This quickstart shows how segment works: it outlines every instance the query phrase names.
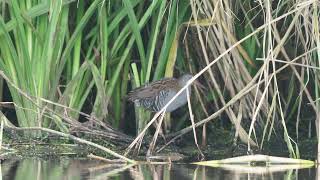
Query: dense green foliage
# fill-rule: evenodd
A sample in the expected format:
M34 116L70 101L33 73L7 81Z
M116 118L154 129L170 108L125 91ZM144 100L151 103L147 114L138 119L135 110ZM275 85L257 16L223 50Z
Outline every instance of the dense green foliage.
M255 1L199 1L173 0L169 1L157 0L90 0L86 1L64 0L12 0L1 1L0 32L0 69L5 80L0 90L11 94L4 97L13 102L18 125L22 127L50 127L67 133L74 122L92 119L110 124L114 127L125 129L136 119L136 131L140 131L150 118L150 114L140 109L133 111L133 105L124 99L130 89L161 78L165 76L173 76L189 72L195 74L203 69L207 70L199 79L206 88L203 92L197 89L193 94L195 114L196 119L207 118L212 119L218 115L209 116L214 112L223 113L236 127L240 140L249 142L248 137L253 138L253 132L255 122L262 122L263 130L255 139L256 144L262 147L264 140L270 138L274 124L282 126L285 140L292 156L299 154L292 143L299 139L300 125L301 120L319 118L320 110L320 72L319 2L316 1L298 5L293 1L281 1L277 4L267 2L260 4ZM238 128L240 124L251 124L250 128ZM316 135L315 131L310 127L309 134ZM308 126L309 121L301 123L303 127ZM186 115L179 117L183 120L188 119ZM3 108L3 114L8 110Z

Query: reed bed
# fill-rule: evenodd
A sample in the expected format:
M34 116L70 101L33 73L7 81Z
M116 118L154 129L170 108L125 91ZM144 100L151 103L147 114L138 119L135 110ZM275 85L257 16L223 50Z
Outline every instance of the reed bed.
M135 146L140 148L145 134L155 132L149 128L160 116L164 118L165 128L167 143L161 147L156 147L157 136L161 123L157 126L153 141L142 145L151 147L150 151L160 151L178 138L193 130L195 136L201 131L198 127L202 126L202 143L205 148L207 134L218 125L212 121L221 121L220 125L234 130L234 142L241 141L248 145L248 152L253 148L262 149L277 134L286 144L289 157L300 158L299 142L308 138L319 139L320 101L320 35L319 28L320 4L318 0L301 1L219 1L197 0L183 1L105 0L78 1L72 0L12 0L1 1L0 20L0 58L2 107L1 112L2 120L7 119L11 127L50 129L65 135L80 132L88 133L103 137L110 141L121 141L128 145L126 155ZM207 88L203 89L194 88L189 100L190 119L187 107L177 113L184 114L170 121L170 115L164 115L165 108L154 115L126 101L126 93L132 89L162 78L181 75L186 72L194 73L194 77L188 84L197 79ZM25 131L25 136L32 137L47 136L40 131ZM134 141L127 134L137 135ZM15 113L9 113L12 107ZM190 124L189 119L196 120ZM178 124L172 121L183 122Z

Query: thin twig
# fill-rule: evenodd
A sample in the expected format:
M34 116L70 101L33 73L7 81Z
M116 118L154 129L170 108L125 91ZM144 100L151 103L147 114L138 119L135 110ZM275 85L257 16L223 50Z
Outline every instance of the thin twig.
M256 80L256 79L259 73L259 71L257 74L248 85L244 88L236 95L224 106L208 117L200 121L195 124L196 127L200 126L210 121L221 114L226 109L240 99L257 87L260 84L264 82L261 82L261 81L255 84L252 83ZM192 130L192 126L189 126L175 133L169 135L169 137L171 137L173 138L157 151L159 152L165 148L167 146L173 142L178 138L191 131ZM296 61L306 55L316 50L318 48L314 48L304 53L292 60L292 62ZM275 73L279 73L283 70L289 66L289 64L285 64L285 65L275 71Z
M287 61L276 59L272 59L272 61L279 62L279 63L283 63L293 65L295 65L307 68L318 70L320 70L320 67L312 66L299 63L296 63L291 61ZM265 61L265 58L256 58L256 60Z
M20 130L33 131L38 130L46 132L57 135L71 139L80 143L92 146L97 148L111 155L121 159L129 163L135 163L135 161L127 158L126 157L119 154L105 147L95 143L79 138L75 136L57 131L51 129L40 127L27 127L23 128L13 127L9 126L9 128L14 128L12 129Z
M2 146L3 134L4 120L1 116L0 121L1 121L0 130L0 152L2 150Z
M199 152L201 155L201 159L205 159L203 158L205 157L200 148L197 141L197 137L194 122L194 116L192 112L192 110L190 98L189 89L186 89L187 94L187 98L189 111L190 118L192 125L194 137L194 140Z
M155 131L152 142L150 144L147 155L151 155L154 149L157 139L159 133L161 128L162 123L164 118L165 112L163 112L160 117L160 119L158 125L156 129L156 133Z
M276 18L261 26L254 31L231 46L225 51L219 55L216 59L212 61L205 67L190 79L182 89L181 88L174 97L158 112L154 115L154 116L140 133L136 138L128 147L125 154L128 154L131 150L136 144L144 135L147 129L153 124L156 119L174 100L198 78L205 72L209 69L217 62L223 57L243 42L263 29L271 24L276 22L286 17L291 14L300 10L304 8L302 7L307 7L310 3L306 4L304 4L304 5L294 9ZM198 127L204 123L209 121L215 117L226 109L237 100L243 96L243 94L238 95L238 97L236 98L235 97L231 100L225 106L215 113L207 118L195 124L197 128ZM190 126L180 131L180 133L183 132L183 134L188 133L190 129ZM253 83L253 81L252 81L247 85L249 85L248 89L253 90L250 88ZM249 138L247 132L245 135ZM243 131L239 131L240 133ZM255 144L254 142L251 143ZM244 92L246 91L241 91ZM180 136L182 135L181 133Z
M74 109L64 105L51 101L41 97L35 97L31 95L30 95L22 90L16 85L7 77L3 71L0 71L0 76L10 85L14 88L22 95L34 104L40 109L41 108L38 104L34 98L37 98L35 99L40 100L49 104L50 104L63 108L67 109L73 112L79 113L81 115L85 116L87 118L91 118L91 116L90 115ZM49 109L52 113L56 113L53 110Z

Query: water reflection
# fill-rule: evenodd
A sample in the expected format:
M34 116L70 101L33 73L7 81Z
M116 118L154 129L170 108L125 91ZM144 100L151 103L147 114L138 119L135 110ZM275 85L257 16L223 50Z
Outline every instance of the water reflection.
M271 167L259 167L259 169L254 169L247 167L240 168L242 170L229 168L217 168L200 166L183 164L160 164L156 165L146 164L137 165L115 164L107 164L102 162L98 162L94 160L64 159L58 159L40 160L34 159L14 160L3 160L1 163L1 174L2 179L27 180L42 180L46 179L51 180L62 179L66 180L89 179L120 179L147 180L151 179L168 180L197 179L216 179L237 180L248 179L252 180L261 179L315 179L316 175L316 168L297 169L293 167L295 169L289 169L288 165L285 170L277 169L277 171L273 172Z

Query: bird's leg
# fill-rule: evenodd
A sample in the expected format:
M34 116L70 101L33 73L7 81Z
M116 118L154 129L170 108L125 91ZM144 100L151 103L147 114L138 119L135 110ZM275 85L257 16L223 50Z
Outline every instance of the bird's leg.
M165 144L166 142L166 140L163 129L162 130L163 125L162 127L161 124L158 122L161 122L161 116L159 116L155 122L155 125L154 125L157 130L157 128L160 124L161 127L160 127L159 131L159 135L163 138Z
M147 155L152 155L153 152L155 147L159 132L162 131L161 128L161 127L163 120L165 112L162 112L161 116L160 114L159 122L156 128L156 130L153 137L152 142L151 142L148 150ZM155 122L157 122L156 120ZM162 134L163 136L163 133Z

